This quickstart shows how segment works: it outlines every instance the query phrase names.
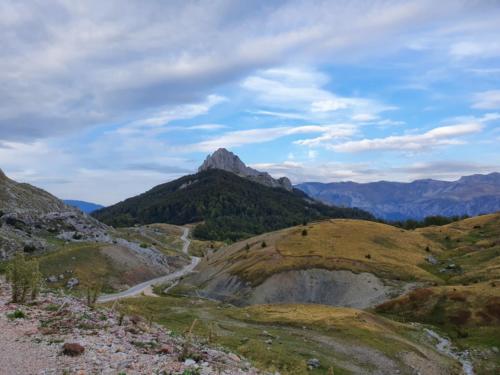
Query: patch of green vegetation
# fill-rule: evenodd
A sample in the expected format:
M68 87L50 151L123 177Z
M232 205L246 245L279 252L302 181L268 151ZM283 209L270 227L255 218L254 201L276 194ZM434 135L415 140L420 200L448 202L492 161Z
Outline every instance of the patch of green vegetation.
M23 319L26 317L25 313L21 310L18 309L13 312L9 313L6 314L7 318L11 320L19 319Z
M60 287L64 286L68 278L73 277L78 278L82 284L86 282L91 282L98 280L102 282L104 292L109 293L113 292L112 283L117 280L119 280L122 273L116 268L108 257L101 253L102 245L94 243L70 243L63 246L59 249L50 253L39 256L40 270L45 277L62 275L65 275L64 279L54 283L48 284L49 286Z

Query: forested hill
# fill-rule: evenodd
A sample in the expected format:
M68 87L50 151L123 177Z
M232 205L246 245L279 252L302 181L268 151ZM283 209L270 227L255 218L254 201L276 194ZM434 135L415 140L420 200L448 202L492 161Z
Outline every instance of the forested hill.
M310 199L302 192L296 190L290 191L280 188L271 188L219 169L211 169L193 175L189 175L168 183L157 186L147 192L106 208L96 211L92 215L105 223L116 226L129 226L137 224L147 224L161 222L181 225L189 223L204 222L195 229L194 234L200 239L235 240L317 219L328 218L348 218L373 219L372 215L359 209L328 206Z

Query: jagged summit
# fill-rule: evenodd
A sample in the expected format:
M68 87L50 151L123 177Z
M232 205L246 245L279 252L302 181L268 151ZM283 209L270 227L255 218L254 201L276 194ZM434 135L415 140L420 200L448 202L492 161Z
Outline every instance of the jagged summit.
M6 180L7 178L7 177L1 168L0 169L0 180Z
M278 179L274 179L267 173L258 171L245 165L237 155L224 148L220 148L212 154L207 156L202 165L198 169L198 173L210 169L221 169L252 180L267 186L274 187L280 187L290 191L292 190L292 185L290 181L287 177L282 177Z

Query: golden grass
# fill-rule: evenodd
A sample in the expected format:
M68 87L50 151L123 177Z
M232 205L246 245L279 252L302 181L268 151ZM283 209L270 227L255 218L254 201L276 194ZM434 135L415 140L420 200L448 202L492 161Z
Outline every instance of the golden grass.
M240 313L244 316L250 316L252 320L264 323L278 323L287 325L302 326L313 326L328 330L346 330L350 331L358 329L372 333L377 333L393 331L404 327L404 325L372 314L364 311L351 308L337 307L333 307L324 305L306 304L277 304L273 305L255 305L242 309Z
M471 232L479 232L490 231L497 235L500 235L500 216L499 212L494 214L482 215L455 222L442 226L434 226L417 229L416 231L424 235L442 239L447 236L448 236L451 241L463 239L471 235Z
M343 219L335 219L311 224L305 227L299 226L259 236L235 244L223 250L212 260L211 264L222 266L231 272L254 284L258 284L273 274L289 270L317 268L336 270L342 269L357 272L369 272L381 277L392 279L434 281L440 280L419 266L428 254L426 247L433 252L440 252L443 246L417 232L404 230L383 224L366 221ZM302 235L303 229L307 230L307 235ZM266 242L266 247L262 247L262 242ZM246 250L246 243L250 248Z

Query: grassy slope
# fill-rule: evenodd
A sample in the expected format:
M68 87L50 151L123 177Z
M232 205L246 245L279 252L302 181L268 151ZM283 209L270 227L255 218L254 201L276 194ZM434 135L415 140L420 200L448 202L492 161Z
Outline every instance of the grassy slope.
M159 276L138 261L129 250L118 245L93 243L68 243L53 237L47 237L47 241L53 245L56 250L37 256L40 262L40 269L44 277L63 275L63 280L47 285L51 287L63 287L69 278L76 277L83 283L87 281L99 281L103 286L103 292L110 292ZM176 226L164 224L155 224L142 227L121 228L116 232L117 236L140 244L144 243L148 246L154 246L167 255L185 257L181 252L183 242L179 239L183 230Z
M402 374L411 373L403 358L402 352L410 353L424 362L429 360L457 370L457 364L450 360L439 355L426 343L420 331L408 325L393 322L359 310L313 305L267 305L238 308L207 301L196 299L167 296L158 298L144 297L129 299L122 302L120 307L128 314L141 314L151 317L179 334L185 333L196 319L194 334L245 356L261 367L286 374L329 374L329 368L333 369L335 374L349 374L363 371L370 372L390 360L402 370ZM306 361L311 358L319 358L321 367L312 371L307 370Z
M167 224L151 224L146 226L123 228L118 228L116 229L120 237L124 238L131 241L149 246L154 246L165 254L168 255L178 255L182 249L183 243L180 238L183 232L181 227Z
M445 285L413 291L409 294L385 303L378 307L376 311L404 321L418 321L436 326L453 339L455 344L464 349L478 349L487 353L483 359L475 357L478 373L493 374L500 370L500 355L490 350L494 347L500 348L500 214L493 214L468 219L441 227L422 228L416 231L440 244L446 249L435 255L440 262L436 265L425 264L424 268L442 280ZM454 265L453 269L445 269L450 265Z
M425 262L425 257L429 255L427 248L436 253L442 252L442 246L419 233L400 229L388 225L367 221L340 219L334 219L286 229L251 238L234 244L215 253L209 260L202 263L200 269L222 269L256 285L260 283L273 274L287 270L317 268L336 270L345 269L357 272L371 272L378 276L390 279L415 280L439 282L439 278L421 267ZM307 236L302 235L303 229L307 230ZM262 247L262 242L266 242L266 247ZM247 243L250 248L246 248Z
M64 279L48 286L59 287L64 286L68 279L72 277L76 277L83 282L101 280L105 291L113 291L112 284L115 284L120 278L120 270L110 262L109 258L101 253L102 245L90 243L65 244L55 251L38 257L40 264L40 270L45 277L53 275L64 275ZM72 271L71 274L66 271Z

